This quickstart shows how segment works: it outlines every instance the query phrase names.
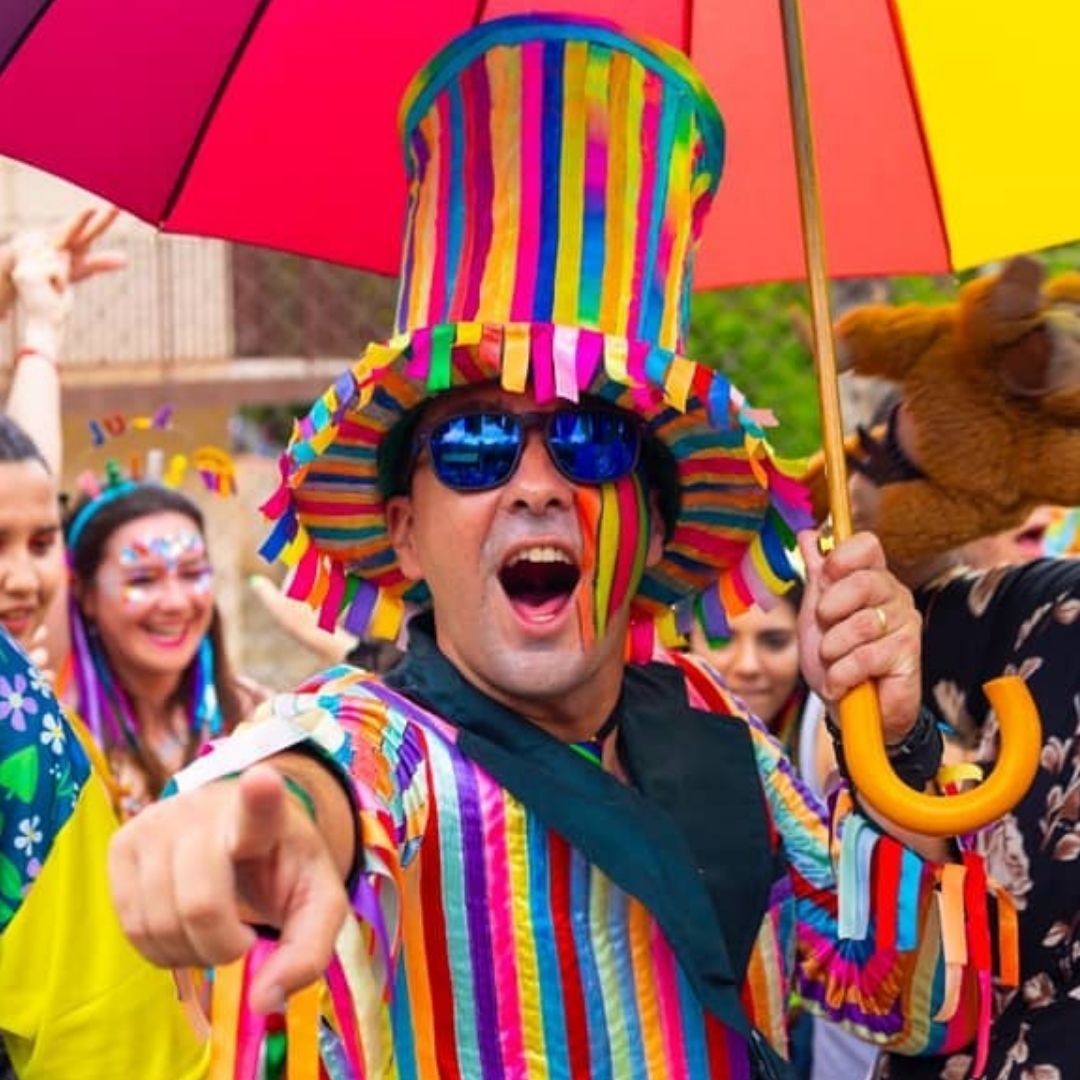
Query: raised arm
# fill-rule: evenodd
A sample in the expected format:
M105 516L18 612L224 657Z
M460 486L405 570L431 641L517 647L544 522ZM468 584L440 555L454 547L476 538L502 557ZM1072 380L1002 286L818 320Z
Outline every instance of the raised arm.
M62 436L58 363L62 351L64 334L72 305L72 286L83 279L127 265L123 255L116 252L93 253L91 246L116 218L117 210L88 208L71 219L51 238L38 233L23 233L12 240L12 279L19 304L22 330L5 411L31 435L55 476L62 468Z

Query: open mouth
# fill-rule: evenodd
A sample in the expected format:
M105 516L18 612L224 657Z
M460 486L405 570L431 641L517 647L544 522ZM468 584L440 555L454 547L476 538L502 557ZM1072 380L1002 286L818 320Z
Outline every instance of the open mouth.
M1025 529L1016 536L1016 540L1022 547L1027 548L1040 549L1045 541L1046 527L1042 525L1038 525Z
M144 627L145 631L155 645L162 648L175 648L186 640L188 633L188 624L172 627Z
M12 636L18 637L27 632L35 623L37 616L37 611L33 608L11 609L0 616L0 621Z
M499 572L499 580L512 606L519 615L529 621L545 621L556 617L567 605L581 577L579 568L568 553L551 545L538 545L515 552Z

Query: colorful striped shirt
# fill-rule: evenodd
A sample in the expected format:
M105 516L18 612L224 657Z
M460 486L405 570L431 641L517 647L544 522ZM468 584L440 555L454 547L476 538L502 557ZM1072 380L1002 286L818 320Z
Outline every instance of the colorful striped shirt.
M979 1007L970 972L942 942L933 910L940 870L882 834L840 797L831 815L812 798L765 727L743 717L711 671L685 657L675 657L690 714L739 726L753 750L746 760L767 811L769 876L760 923L754 921L744 965L735 964L738 994L753 1031L718 1016L702 972L716 957L699 964L674 922L664 923L663 894L682 887L659 877L664 863L643 843L639 853L649 905L603 870L603 832L556 828L561 803L576 799L577 769L595 777L598 814L625 785L522 719L523 741L481 753L474 732L446 719L369 673L339 667L274 701L276 714L324 709L352 743L349 777L359 814L366 861L354 897L357 916L344 930L329 980L322 1063L330 1076L430 1080L593 1078L658 1080L750 1078L757 1063L786 1055L786 1003L795 988L810 1007L907 1054L934 1051L971 1041ZM971 862L957 869L967 874L967 900L985 908L985 883ZM516 792L539 776L540 809ZM754 874L749 862L722 868L731 881ZM738 833L742 821L720 819L710 828ZM637 706L636 694L623 693L624 722ZM468 687L476 709L500 708ZM429 641L425 660L448 665ZM641 826L631 814L626 830Z

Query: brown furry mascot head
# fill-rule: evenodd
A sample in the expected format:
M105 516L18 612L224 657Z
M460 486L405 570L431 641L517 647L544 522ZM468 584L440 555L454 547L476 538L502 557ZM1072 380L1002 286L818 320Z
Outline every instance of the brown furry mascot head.
M1044 284L1042 266L1030 258L1014 258L998 273L974 280L962 289L956 303L936 307L875 305L852 310L836 326L841 369L896 382L919 469L907 469L887 428L865 433L851 446L853 466L874 481L867 522L881 537L889 556L904 561L925 558L1019 523L1037 504L1080 505L1080 274L1064 274ZM820 459L815 459L807 476L822 517L824 488Z

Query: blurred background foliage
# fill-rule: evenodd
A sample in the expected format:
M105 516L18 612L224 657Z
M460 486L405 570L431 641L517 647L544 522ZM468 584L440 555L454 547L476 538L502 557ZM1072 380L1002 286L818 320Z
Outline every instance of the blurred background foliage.
M781 424L768 435L780 455L805 458L820 446L817 393L809 342L808 302L803 282L783 282L699 293L694 296L687 355L724 371L755 406L772 408ZM237 306L244 314L241 344L249 354L353 358L367 342L385 337L391 330L395 281L278 253L238 247ZM832 284L833 311L838 314L866 302L940 304L954 300L958 287L980 271L952 275L839 280ZM307 411L308 403L242 408L235 435L243 447L268 453L286 443L295 417ZM1080 267L1080 243L1039 253L1050 274ZM844 413L850 423L863 419L848 402Z

